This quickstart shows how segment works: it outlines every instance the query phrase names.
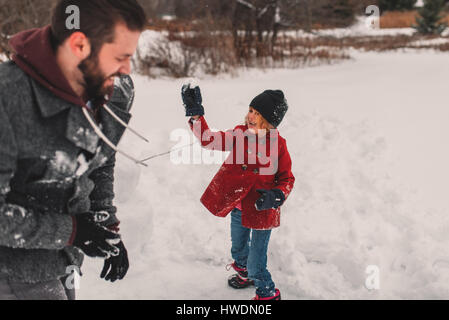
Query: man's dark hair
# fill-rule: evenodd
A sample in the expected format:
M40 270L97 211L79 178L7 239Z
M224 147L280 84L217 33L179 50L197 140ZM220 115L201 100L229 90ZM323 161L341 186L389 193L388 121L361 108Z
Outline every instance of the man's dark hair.
M75 32L83 32L90 41L93 54L97 54L103 44L113 42L115 37L114 30L117 23L124 23L130 31L143 31L147 25L147 21L145 13L143 9L136 0L59 0L53 9L51 27L52 34L55 47L60 45ZM67 29L66 22L70 15L66 11L67 7L76 5L80 12L80 29Z

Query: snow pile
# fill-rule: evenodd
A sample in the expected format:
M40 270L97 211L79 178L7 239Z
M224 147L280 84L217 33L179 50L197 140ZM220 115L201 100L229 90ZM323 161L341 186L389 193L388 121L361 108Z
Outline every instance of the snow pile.
M228 50L227 45L222 41L217 41L218 33L198 35L194 32L189 32L177 33L172 36L167 32L160 32L149 30L143 33L138 45L138 56L135 63L140 74L147 75L154 77L171 77L178 78L191 75L201 77L207 74L232 73L234 60L234 54ZM181 39L187 39L193 36L198 36L199 46L186 45Z
M150 57L154 55L155 51L159 51L161 46L165 44L167 48L174 52L179 52L178 48L178 44L175 42L169 42L168 37L168 31L163 31L145 30L142 34L139 40L138 49L140 54L142 58ZM176 58L181 59L181 56L177 56Z
M301 147L292 156L296 161L294 166L298 181L294 200L285 205L289 215L284 215L284 227L275 233L271 247L273 267L283 283L283 287L293 294L290 298L299 298L303 297L333 299L358 298L424 298L443 296L449 293L447 283L438 281L432 265L436 257L449 255L447 246L434 237L435 221L442 221L442 212L423 212L415 203L411 204L406 187L394 181L387 156L389 147L387 138L377 133L367 122L348 126L334 118L316 115L302 115L299 143ZM367 277L366 270L372 264L380 269L380 290L369 292L364 286ZM415 291L403 289L412 284L420 288ZM444 223L447 228L449 220L444 218Z
M449 115L445 103L445 81L448 68L446 55L426 51L419 53L356 53L356 60L337 65L291 70L249 71L236 78L207 78L200 83L207 119L211 127L226 129L241 123L252 98L266 89L283 89L291 107L279 131L286 139L293 161L293 171L297 179L295 189L283 208L281 227L273 232L269 250L269 268L285 299L408 298L449 298L449 216L445 213L449 208L446 192L449 188L447 138L449 131L446 121ZM118 215L122 221L121 232L130 254L131 269L125 280L111 285L98 278L102 265L100 260L86 259L79 299L249 299L254 295L253 288L237 292L227 287L226 263L230 262L230 220L213 217L199 202L202 193L218 169L220 165L173 165L167 156L153 159L147 168L138 167L122 157L118 158L116 185ZM180 95L182 80L150 80L135 75L136 97L131 125L150 138L150 145L145 145L132 135L126 135L119 147L142 158L169 150L179 141L169 141L170 133L178 128L188 129ZM380 273L380 289L369 291L365 286L368 266L377 266Z
M166 71L169 67L182 70L186 58L183 54L181 44L177 41L169 41L168 36L168 32L162 32L151 30L146 30L142 35L139 41L137 52L137 59L135 59L135 64L140 73L145 75L147 74L152 76L165 75Z

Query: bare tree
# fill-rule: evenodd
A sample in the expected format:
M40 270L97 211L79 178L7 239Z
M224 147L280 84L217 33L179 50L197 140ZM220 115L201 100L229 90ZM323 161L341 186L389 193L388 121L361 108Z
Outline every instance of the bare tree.
M246 59L252 55L253 48L255 49L257 57L265 56L272 53L279 29L282 24L281 13L280 0L236 0L235 3L232 21L232 31L234 38L234 42L237 52L237 56Z

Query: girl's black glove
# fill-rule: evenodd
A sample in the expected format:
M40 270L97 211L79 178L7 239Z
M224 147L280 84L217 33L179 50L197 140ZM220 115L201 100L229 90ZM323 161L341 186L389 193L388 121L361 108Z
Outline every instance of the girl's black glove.
M191 84L187 84L182 87L182 91L181 93L187 117L198 116L203 116L205 112L202 104L202 100L201 91L198 85L197 87L191 88Z
M122 241L116 245L120 251L117 256L113 256L105 260L103 269L101 273L100 277L106 279L104 280L114 282L117 280L122 280L125 276L129 268L129 263L127 251Z
M261 197L256 201L255 206L258 211L261 211L271 209L276 209L281 206L284 202L285 200L285 196L281 190L277 189L268 190L262 189L258 189L257 192L261 194Z

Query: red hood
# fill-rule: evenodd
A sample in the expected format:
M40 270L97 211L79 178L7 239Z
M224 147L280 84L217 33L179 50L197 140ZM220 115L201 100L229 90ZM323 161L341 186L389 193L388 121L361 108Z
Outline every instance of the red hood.
M9 43L14 53L12 59L22 70L56 95L62 99L77 105L84 106L84 101L75 93L56 62L56 56L51 43L51 33L50 26L46 26L45 28L33 29L21 32L11 38Z

